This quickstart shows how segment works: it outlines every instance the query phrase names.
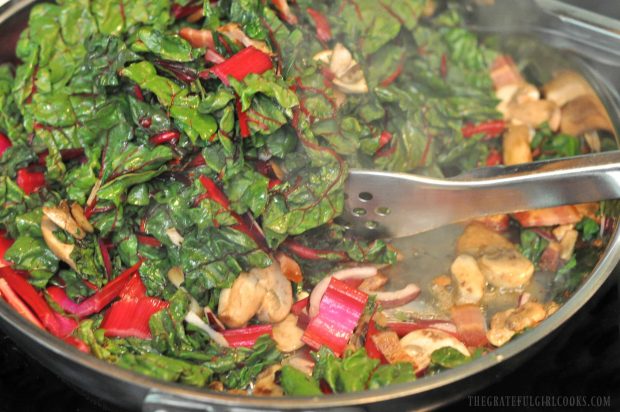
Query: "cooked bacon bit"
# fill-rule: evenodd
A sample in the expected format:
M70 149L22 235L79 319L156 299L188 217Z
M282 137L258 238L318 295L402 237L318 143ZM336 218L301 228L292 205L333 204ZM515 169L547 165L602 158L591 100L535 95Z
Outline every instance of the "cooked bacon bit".
M432 284L441 287L446 287L451 285L451 280L450 276L444 275L440 275L433 279Z
M504 232L508 229L510 222L510 217L506 214L500 214L496 215L491 215L473 219L477 222L481 223L488 228L497 232Z
M372 335L371 338L376 348L385 358L389 363L408 362L415 365L414 359L410 356L407 353L402 347L398 336L394 331L384 331Z
M272 0L272 2L278 11L282 19L289 24L294 25L298 24L298 19L292 12L286 0Z
M381 289L389 281L388 277L380 273L369 278L363 280L358 287L358 289L366 293L376 291Z
M524 80L520 73L520 72L512 58L509 56L503 55L498 57L492 62L490 75L496 90L504 86L514 84L519 84L524 82Z
M480 307L477 305L461 305L459 306L455 306L450 310L452 320L455 324L462 341L467 345L476 347L486 345L488 342L486 334L487 331L485 318Z
M292 282L299 283L303 281L303 277L301 268L299 264L292 258L282 252L278 252L276 255L276 258L280 264L281 270L285 277Z
M179 35L186 40L195 48L200 48L215 49L215 45L212 32L206 29L198 30L188 27L184 27L179 31Z
M514 213L513 216L523 227L551 226L573 224L579 222L583 216L574 206L570 205L562 206Z
M239 24L235 23L229 23L222 26L217 29L218 33L221 33L239 45L242 45L246 47L253 47L259 50L268 55L273 55L272 51L265 42L254 39L250 37L244 32Z
M555 272L559 267L560 262L561 248L559 243L552 241L548 245L543 252L538 263L541 270L546 271Z

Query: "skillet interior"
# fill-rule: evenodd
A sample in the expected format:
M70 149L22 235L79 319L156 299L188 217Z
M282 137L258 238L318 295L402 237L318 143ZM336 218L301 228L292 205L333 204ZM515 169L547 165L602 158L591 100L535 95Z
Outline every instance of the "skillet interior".
M534 351L546 337L555 331L575 313L601 286L620 258L620 241L616 232L597 266L570 300L555 314L536 328L487 356L467 365L408 384L396 385L360 394L349 394L310 399L289 397L280 399L268 399L252 397L242 397L216 392L198 390L175 384L163 383L114 366L82 353L29 324L4 303L0 303L0 325L21 346L41 362L73 384L107 401L133 408L143 407L147 410L157 410L158 406L169 404L189 410L200 403L202 410L255 409L316 409L320 408L363 409L370 410L401 406L427 408L441 405L487 384L491 379L507 372L511 367ZM604 78L577 59L566 59L556 53L551 53L541 45L524 49L521 42L504 42L505 47L518 53L525 53L542 80L558 67L577 67L590 81L606 105L615 124L619 124L620 98ZM27 10L34 0L24 0L0 16L2 38L0 56L1 61L11 60L16 35L27 19ZM436 243L442 243L443 235L438 232L427 236L439 236ZM443 244L444 250L451 251L451 246ZM529 39L530 45L536 43Z

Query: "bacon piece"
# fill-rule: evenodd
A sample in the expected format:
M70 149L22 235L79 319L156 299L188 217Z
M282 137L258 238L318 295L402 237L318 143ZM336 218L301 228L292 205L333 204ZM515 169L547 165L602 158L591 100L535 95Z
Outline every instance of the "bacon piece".
M514 213L513 217L524 227L552 226L578 223L582 219L582 215L576 207L571 205L565 205L556 207L546 208Z
M466 345L475 347L487 345L488 342L486 334L487 330L485 318L480 307L477 305L464 305L454 306L451 310L451 318L457 327L458 333L461 339Z
M490 75L496 90L508 85L524 83L524 80L519 71L514 61L510 56L500 55L493 62L491 66Z
M215 49L215 45L213 35L211 31L203 29L199 30L187 27L183 27L179 32L179 35L186 40L195 48L200 48Z

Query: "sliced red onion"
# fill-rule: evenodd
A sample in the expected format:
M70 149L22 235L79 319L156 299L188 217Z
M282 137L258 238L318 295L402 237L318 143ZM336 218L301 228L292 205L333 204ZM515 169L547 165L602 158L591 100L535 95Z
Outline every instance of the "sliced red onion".
M184 319L187 323L191 324L208 334L213 341L220 346L225 347L229 347L228 341L226 339L222 334L216 331L207 324L197 315L193 312L189 311Z
M213 311L207 306L205 306L204 309L204 313L209 323L215 330L219 332L220 331L227 330L225 326Z
M322 279L314 288L310 296L309 315L312 318L318 314L319 310L319 305L332 277L340 280L355 279L365 279L374 276L378 273L378 269L374 266L363 266L361 267L357 267L349 268L338 271L333 274Z
M402 306L416 299L420 293L420 288L415 284L409 284L402 289L394 291L376 292L368 292L369 295L376 297L376 301L381 304L383 308L387 309Z

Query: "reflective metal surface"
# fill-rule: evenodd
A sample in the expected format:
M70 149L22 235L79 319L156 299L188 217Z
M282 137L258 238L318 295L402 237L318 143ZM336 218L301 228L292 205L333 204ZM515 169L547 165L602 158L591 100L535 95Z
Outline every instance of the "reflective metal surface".
M345 191L347 196L344 220L354 234L370 237L398 238L412 235L449 224L487 215L515 212L531 209L620 198L620 151L613 151L564 159L536 162L515 166L486 168L451 179L437 179L416 175L365 170L354 170L350 172Z
M407 384L395 385L380 389L356 394L335 395L316 398L299 398L291 397L278 399L240 396L167 383L136 374L82 353L29 323L2 301L0 301L0 327L25 351L67 381L100 398L128 409L154 411L194 410L211 411L232 411L336 408L349 411L358 410L378 411L419 409L426 410L448 403L494 381L533 354L537 347L584 305L601 286L618 262L620 255L620 239L616 231L599 263L575 294L553 315L535 328L524 332L521 336L490 354L466 365ZM27 18L27 9L35 0L22 0L0 10L0 62L12 59L15 41ZM618 124L618 100L616 91L601 77L592 72L587 78L593 79L593 86L609 109L611 118ZM564 64L560 59L557 64Z

